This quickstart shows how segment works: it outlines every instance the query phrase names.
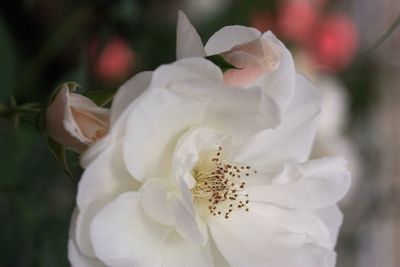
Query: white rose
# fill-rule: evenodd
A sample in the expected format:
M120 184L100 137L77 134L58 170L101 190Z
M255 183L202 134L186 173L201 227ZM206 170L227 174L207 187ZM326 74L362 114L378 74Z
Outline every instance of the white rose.
M215 266L332 267L335 263L334 248L342 216L335 203L343 197L349 186L349 177L344 161L338 158L326 158L307 161L314 138L320 103L318 95L306 79L295 72L289 51L269 32L268 37L279 50L279 66L259 78L253 86L245 88L228 86L223 81L223 72L208 60L200 58L183 59L150 72L138 74L120 88L111 108L111 124L109 134L91 147L82 155L82 164L86 169L79 184L76 212L72 220L69 247L69 258L72 266L200 266ZM233 28L236 39L243 39L248 28ZM232 39L220 40L225 46Z

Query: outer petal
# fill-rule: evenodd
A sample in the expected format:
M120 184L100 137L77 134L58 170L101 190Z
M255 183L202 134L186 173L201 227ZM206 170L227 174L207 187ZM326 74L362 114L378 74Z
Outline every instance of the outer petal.
M295 177L288 177L280 176L278 180L268 185L248 186L250 200L259 201L267 203L271 203L282 206L292 208L306 210L314 210L332 206L344 196L348 190L350 185L350 175L346 168L346 162L339 158L321 158L323 159L312 160L298 166L299 176Z
M78 213L78 209L75 209L72 215L69 236L70 238L68 242L68 258L70 262L72 267L106 267L103 263L96 259L88 257L81 253L78 248L75 240L76 222Z
M161 224L169 225L173 225L174 223L172 207L172 197L170 192L171 190L167 179L155 178L150 178L152 179L147 179L146 183L142 186L141 191L141 205L143 209L150 218L155 221Z
M295 94L290 104L282 116L282 122L276 129L269 129L256 134L243 143L236 153L235 161L251 163L256 169L262 172L273 169L281 169L285 163L292 162L302 162L306 160L310 153L316 130L317 122L317 118L320 108L320 98L318 93L303 76L297 75Z
M308 223L294 213L288 211L287 217L274 213L278 218L274 218L268 209L264 213L262 208L252 205L251 204L249 213L238 211L234 212L228 220L223 218L212 216L209 222L210 230L218 248L227 260L233 266L252 266L307 267L313 266L324 267L334 267L334 252L319 245L313 240L317 234L312 227L318 228L321 226Z
M179 11L177 29L176 53L177 60L178 59L189 57L204 57L206 56L202 41L196 30L182 11Z
M120 116L135 99L140 95L149 87L152 76L152 72L148 71L142 72L137 74L132 78L126 82L118 89L117 93L114 98L112 103L111 114L111 125L114 125L116 121Z
M282 109L285 109L289 104L291 100L294 93L296 81L296 73L294 64L292 56L289 50L285 47L283 43L279 40L270 32L265 32L261 38L267 42L273 51L272 53L278 53L279 57L279 61L278 66L271 71L266 72L266 73L258 78L251 86L260 86L265 93L266 93L276 101Z
M331 240L332 244L336 244L339 232L340 226L342 225L343 219L343 215L338 206L336 205L329 207L314 211L320 218L325 224L328 228L330 232Z
M216 83L222 83L223 75L221 69L208 60L201 58L189 58L180 60L168 65L163 65L156 69L154 73L153 78L151 84L152 87L158 87L169 88L176 84L180 82L188 81L192 82L199 81L208 81Z
M80 249L85 255L94 256L91 242L89 236L89 226L93 218L100 209L105 205L123 192L137 190L138 184L129 174L124 167L122 157L122 149L118 143L109 147L94 160L85 171L79 183L77 198L77 205L80 211L77 221L76 237L77 243Z
M221 29L214 34L208 41L205 47L206 54L209 55L219 54L220 53L225 52L231 49L235 46L253 41L257 39L262 35L257 29L241 26L226 26Z
M132 176L141 181L146 178L155 177L163 177L163 174L168 173L173 147L179 136L181 134L190 127L194 125L199 124L202 120L209 101L207 97L191 96L169 91L165 89L157 88L152 88L130 112L127 122L127 127L123 145L124 161L128 169Z
M213 260L210 249L209 245L200 246L188 240L183 239L182 237L175 232L172 232L165 242L162 252L162 266L165 267L213 267L214 265ZM217 265L215 266L222 267Z
M94 219L91 226L90 233L93 243L96 255L109 266L114 267L125 267L134 266L153 267L162 266L162 258L159 252L163 250L163 244L173 228L161 225L149 220L143 212L140 206L140 197L138 193L133 192L122 195L101 210Z
M171 90L204 96L210 96L211 100L203 121L201 126L215 129L221 133L232 137L234 145L237 146L249 137L262 130L272 128L279 124L281 116L279 109L275 101L271 99L268 95L262 93L259 88L251 88L244 90L241 88L228 87L207 82L201 82L195 83L188 82L178 84Z

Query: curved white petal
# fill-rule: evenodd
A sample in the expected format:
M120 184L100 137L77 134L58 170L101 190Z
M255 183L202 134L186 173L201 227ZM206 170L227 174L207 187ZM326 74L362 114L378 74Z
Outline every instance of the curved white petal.
M193 82L198 81L209 81L215 83L222 83L223 75L221 69L210 61L203 58L186 58L175 62L171 64L163 65L156 69L154 72L151 84L152 87L159 87L168 88L172 86L177 83L187 81Z
M270 71L267 71L252 83L251 86L260 86L265 93L266 93L279 104L279 106L283 109L287 108L293 96L296 84L296 73L294 64L292 56L290 52L284 45L284 44L273 35L272 32L267 32L262 35L262 39L269 44L274 51L274 53L277 53L279 58L277 67Z
M172 207L172 200L169 186L166 179L157 178L148 179L141 189L141 205L144 211L150 218L157 222L161 224L169 225L173 225L174 223Z
M204 57L206 56L203 44L200 37L195 29L186 16L182 11L179 11L177 29L176 53L177 60L178 59L189 57Z
M163 248L161 253L162 255L162 267L211 267L215 266L222 267L218 265L214 265L209 245L200 246L188 240L183 239L180 235L173 231L166 240Z
M113 99L111 110L111 125L114 125L116 121L131 103L149 87L152 76L152 71L146 71L137 74L129 80L122 85L118 90L116 94Z
M122 157L122 150L119 143L112 145L100 154L88 167L84 172L79 183L77 198L77 205L80 211L77 219L76 236L77 243L81 251L88 256L94 256L91 242L89 236L89 227L93 218L102 207L123 192L137 190L138 184L129 174L123 164Z
M125 267L132 266L155 267L162 266L162 258L159 252L162 250L165 240L174 228L161 225L150 220L143 212L140 206L140 194L133 192L123 194L102 209L96 216L91 224L90 235L92 239L96 256L111 267Z
M209 101L209 97L192 96L170 91L160 88L152 88L130 112L126 127L126 131L123 143L123 147L124 161L128 170L132 176L141 181L147 178L154 177L162 177L168 172L174 145L181 134L190 127L200 123L202 120Z
M350 186L350 175L346 168L346 162L339 158L324 158L307 161L309 162L298 165L297 170L298 176L294 177L285 177L280 174L279 179L268 185L248 186L249 196L251 200L274 204L286 207L305 210L313 210L331 206L338 202L346 193ZM289 175L297 172L288 172Z
M72 267L106 267L103 263L98 260L94 258L89 257L81 253L78 248L76 242L75 238L76 226L76 222L79 211L76 207L71 217L70 230L69 229L68 251L68 259Z
M330 232L331 240L332 244L336 244L339 232L340 226L342 225L343 219L343 215L341 211L337 205L335 205L330 207L321 209L314 211L319 218L323 221L328 228Z
M175 148L173 159L171 177L177 181L182 178L190 189L195 185L194 179L191 175L192 170L199 158L200 153L205 150L215 149L219 146L223 146L225 150L230 148L230 139L228 136L220 134L215 130L210 128L194 128L184 134L178 141Z
M314 240L317 235L322 234L326 229L318 233L321 223L314 224L315 221L304 220L304 217L289 211L286 216L283 211L276 213L268 214L271 210L250 205L250 212L238 211L232 212L232 216L228 219L218 217L210 216L209 225L210 230L218 248L222 254L231 265L235 267L248 266L308 267L312 266L325 267L334 267L334 252L321 246ZM311 229L315 227L318 229Z
M68 259L71 265L71 267L108 267L96 259L88 257L82 254L78 249L74 241L70 240L68 242Z
M176 198L172 202L172 206L175 224L176 230L182 237L191 241L198 245L205 245L208 240L208 232L207 227L203 220L196 214L194 213L187 207L188 205Z
M183 82L176 85L171 90L197 95L205 96L209 96L211 100L204 117L201 126L212 128L223 134L231 136L236 147L247 138L262 130L272 128L280 123L281 116L279 108L276 102L267 95L262 93L259 87L255 87L246 89L233 87L228 87L221 84L217 84L203 81L204 82Z
M316 130L317 122L317 116L320 110L320 98L318 92L312 87L311 83L302 76L297 75L295 92L291 102L282 116L282 122L276 129L268 129L256 134L245 141L235 154L235 161L251 163L258 171L267 171L273 169L281 169L285 163L296 163L305 161L309 156Z
M212 55L217 54L228 51L235 46L238 45L250 42L259 38L261 34L258 30L253 28L241 26L226 26L221 29L212 35L205 46L205 50L207 55Z

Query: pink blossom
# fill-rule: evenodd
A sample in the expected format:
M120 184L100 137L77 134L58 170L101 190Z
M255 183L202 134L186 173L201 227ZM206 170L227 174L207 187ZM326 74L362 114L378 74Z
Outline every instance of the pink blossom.
M302 44L308 43L313 32L319 20L319 15L314 5L310 1L306 0L290 0L281 5L278 12L277 21L279 31L282 36L287 39Z
M135 56L132 50L125 41L121 38L115 37L106 44L104 48L100 51L99 55L95 64L95 72L98 77L105 82L109 82L113 83L121 81L127 78L131 72L134 64Z
M357 51L358 43L357 37L358 37L357 31L352 21L346 16L342 14L334 14L323 21L321 25L316 32L315 39L310 49L316 60L321 67L331 70L340 70L347 66L352 60Z

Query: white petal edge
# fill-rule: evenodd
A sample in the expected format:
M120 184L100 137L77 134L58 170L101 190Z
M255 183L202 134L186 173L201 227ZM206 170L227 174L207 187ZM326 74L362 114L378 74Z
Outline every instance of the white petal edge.
M253 28L242 26L225 26L215 33L210 38L205 46L205 50L207 55L212 55L217 54L228 51L235 46L253 41L260 38L261 34L258 30Z
M323 158L311 160L299 165L297 168L299 175L298 177L288 177L278 176L283 182L277 180L268 185L248 186L249 198L254 201L276 204L285 207L306 210L315 210L334 205L346 194L350 186L351 178L349 173L346 168L346 162L340 158ZM288 172L289 175L297 172Z
M293 59L291 53L279 39L277 39L273 33L269 31L263 34L261 38L276 49L279 54L279 61L277 66L273 71L269 71L262 75L252 83L251 82L250 86L260 86L263 92L268 94L270 97L276 101L282 110L286 109L292 99L294 93L296 82L296 73L294 64Z
M140 193L130 192L123 194L102 209L96 216L91 224L90 233L93 243L96 256L111 267L126 267L130 266L153 267L162 267L162 259L160 254L166 239L174 228L161 225L151 220L144 214L140 205Z
M206 267L213 267L215 266L220 267L222 266L214 265L212 256L209 245L200 246L188 240L184 239L176 232L172 232L166 240L163 248L161 253L162 255L162 267Z
M335 254L332 250L319 246L313 242L307 234L301 234L282 231L282 228L267 220L250 210L248 214L239 214L246 212L237 211L228 219L214 217L208 222L211 234L219 250L232 267L253 266L257 267L268 266L291 267L308 267L312 266L325 267L333 267L335 262Z
M75 233L78 246L83 253L89 256L94 256L92 245L89 236L89 227L93 218L101 208L123 192L137 190L139 186L137 182L130 176L123 164L121 142L112 145L100 154L88 167L84 172L78 186L77 201L77 205L80 211L77 221L76 233Z
M140 191L141 193L141 205L145 213L152 219L157 222L161 224L168 225L173 225L174 221L172 208L172 204L171 189L167 179L157 178L150 178L152 179L147 179L146 183L142 187Z
M171 163L171 156L173 152L173 147L180 135L191 127L201 122L209 102L207 97L192 96L166 90L162 88L151 88L136 107L131 110L127 122L127 127L123 142L123 147L124 161L128 170L135 179L143 182L146 178L157 177L162 177L168 170Z
M274 129L269 129L260 132L247 139L235 153L235 161L242 162L250 164L260 172L273 170L280 171L286 163L295 163L302 162L308 159L312 146L316 132L318 115L320 111L320 98L318 93L309 81L303 76L297 75L295 93L289 106L283 113L280 125Z
M214 64L210 61L203 58L185 58L175 62L171 64L162 65L154 71L154 74L151 83L151 87L155 87L170 88L175 84L181 82L188 81L192 82L197 81L208 81L216 83L222 83L223 79L223 74L220 68Z
M177 59L180 59L190 57L204 57L206 56L203 44L199 35L196 30L190 22L186 15L180 10L178 16L177 30L176 51L176 55Z
M71 267L106 267L106 265L105 265L97 259L89 257L81 253L78 248L76 242L75 238L76 224L77 217L79 212L77 208L75 208L71 217L70 230L69 229L68 251L68 259L71 265Z
M116 121L131 103L149 87L151 81L152 75L152 71L146 71L137 74L129 80L122 85L118 90L113 100L111 110L111 125L114 125Z

